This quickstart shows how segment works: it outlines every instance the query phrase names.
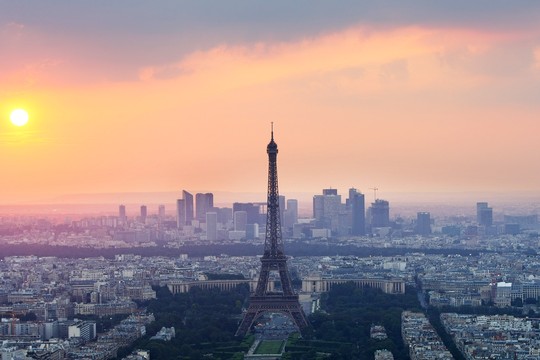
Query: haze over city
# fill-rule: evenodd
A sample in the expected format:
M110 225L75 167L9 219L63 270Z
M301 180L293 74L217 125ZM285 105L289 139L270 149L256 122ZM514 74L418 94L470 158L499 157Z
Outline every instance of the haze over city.
M275 123L279 151L280 188L284 194L319 193L324 186L345 190L354 185L368 195L370 187L378 186L383 194L412 193L421 194L469 194L472 202L482 193L536 195L540 189L540 168L534 164L540 149L538 134L540 79L540 4L522 1L427 3L418 1L373 3L308 1L241 2L122 1L118 2L1 1L0 6L0 141L0 204L62 202L80 194L178 192L183 188L238 193L258 193L263 200L266 186L266 155L261 145L267 142L271 121ZM19 107L29 112L28 124L18 127L9 122L10 112Z

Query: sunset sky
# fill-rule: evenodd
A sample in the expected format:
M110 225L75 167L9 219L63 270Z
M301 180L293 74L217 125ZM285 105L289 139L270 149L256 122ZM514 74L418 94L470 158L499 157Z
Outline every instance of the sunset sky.
M37 201L70 194L169 191L204 191L265 192L267 173L266 145L270 135L270 123L274 121L281 192L319 192L324 186L345 190L352 186L368 194L374 185L387 192L411 192L540 191L540 1L329 1L317 0L233 1L61 0L0 0L0 204ZM19 107L27 110L30 116L27 126L17 127L10 122L10 112Z

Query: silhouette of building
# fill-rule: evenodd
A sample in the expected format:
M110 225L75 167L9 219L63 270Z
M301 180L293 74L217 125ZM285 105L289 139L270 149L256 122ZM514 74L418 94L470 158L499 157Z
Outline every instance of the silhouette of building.
M206 213L210 211L214 205L214 197L212 193L197 193L195 197L196 207L196 219L202 222L206 222Z
M191 225L194 218L194 212L193 195L183 189L182 193L183 199L177 199L176 207L177 223L177 227L181 228L187 225Z
M371 204L370 213L371 219L370 223L372 228L386 227L390 226L389 213L389 202L385 200L377 199Z
M360 236L365 235L365 196L352 187L349 191L349 195L348 204L350 209L351 215L351 235Z
M207 240L212 241L218 240L217 239L217 228L218 216L216 212L207 212L205 216L206 225L207 239Z
M235 211L234 214L234 230L237 231L246 231L246 227L248 223L247 218L247 212L245 211Z
M146 222L147 214L147 207L146 205L142 205L140 208L140 218L142 223L144 223Z
M160 220L163 220L165 217L165 205L159 205L158 208L158 216Z
M345 235L346 222L346 211L343 207L341 201L341 195L338 196L337 189L323 189L323 195L315 195L313 198L313 212L317 227L329 229L331 230L333 234L340 235Z
M287 207L283 213L283 226L288 229L292 228L298 221L298 200L294 199L289 199L285 202Z
M478 202L477 205L477 221L479 225L488 227L493 225L493 215L492 208L488 207L488 203L486 202Z
M420 235L430 235L432 231L431 228L431 222L430 213L428 212L418 212L417 214L416 229L416 233Z
M176 208L177 228L182 228L186 223L185 199L177 199Z
M128 220L127 219L126 214L126 209L125 205L120 205L119 208L119 220L124 221Z
M191 225L194 218L194 206L193 195L187 191L183 190L182 195L183 193L183 198L185 202L185 224L187 225Z
M258 204L254 203L240 203L236 202L234 203L233 204L233 213L240 211L245 211L247 215L247 222L248 224L252 224L256 223L261 224L261 213L260 208L262 207Z
M286 209L286 200L285 196L280 195L279 198L279 202L280 216L281 224L283 224L283 220L284 212Z

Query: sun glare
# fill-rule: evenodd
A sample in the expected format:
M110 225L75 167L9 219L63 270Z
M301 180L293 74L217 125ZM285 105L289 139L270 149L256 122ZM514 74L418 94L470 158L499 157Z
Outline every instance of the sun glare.
M28 115L27 111L23 109L16 109L11 112L10 117L11 122L16 126L24 126L28 121L29 116Z

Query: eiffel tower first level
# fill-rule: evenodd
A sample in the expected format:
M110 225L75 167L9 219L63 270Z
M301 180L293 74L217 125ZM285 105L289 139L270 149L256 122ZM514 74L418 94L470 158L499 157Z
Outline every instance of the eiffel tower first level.
M300 304L298 295L293 290L287 264L287 258L285 254L281 232L277 167L277 156L278 150L277 145L274 141L272 128L271 140L267 147L267 151L269 159L267 212L266 232L264 253L261 259L261 269L256 289L250 297L250 304L237 331L235 336L243 336L249 331L256 320L261 316L267 313L281 313L292 319L300 331L308 327L308 323ZM271 271L277 271L281 282L282 292L273 292L269 291L268 283Z

